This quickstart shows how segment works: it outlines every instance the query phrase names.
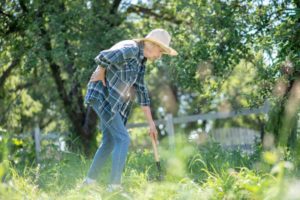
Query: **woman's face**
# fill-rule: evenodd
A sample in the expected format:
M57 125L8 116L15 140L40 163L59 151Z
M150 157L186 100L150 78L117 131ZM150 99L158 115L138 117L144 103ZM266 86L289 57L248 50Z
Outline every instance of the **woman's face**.
M154 60L158 59L162 56L163 52L163 49L157 45L151 42L149 42L145 41L144 54L144 55L147 59Z

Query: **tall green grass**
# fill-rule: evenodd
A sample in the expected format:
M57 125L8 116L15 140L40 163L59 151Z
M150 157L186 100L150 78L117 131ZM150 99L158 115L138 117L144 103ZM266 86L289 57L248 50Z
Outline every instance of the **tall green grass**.
M49 155L41 163L18 165L4 158L0 166L0 173L2 181L0 185L0 199L125 199L153 199L157 200L176 199L289 199L300 199L299 187L300 181L296 175L298 170L291 161L286 161L286 154L278 150L263 152L259 150L252 155L248 155L237 151L225 151L216 143L207 143L201 146L188 142L183 136L176 139L176 149L169 149L165 141L161 142L159 149L163 169L164 181L157 181L157 171L151 148L139 148L131 149L123 176L123 183L126 193L130 196L124 196L121 192L109 193L106 190L110 172L110 160L107 164L98 179L97 185L83 188L79 187L87 173L91 160L79 154L68 152L52 152L56 155Z

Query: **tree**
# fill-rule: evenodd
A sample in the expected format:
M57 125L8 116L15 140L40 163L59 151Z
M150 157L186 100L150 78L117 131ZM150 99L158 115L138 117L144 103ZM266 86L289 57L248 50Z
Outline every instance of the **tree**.
M223 93L222 85L230 78L235 67L243 59L251 64L257 72L255 77L249 85L257 85L260 89L248 94L246 100L247 105L253 107L261 106L266 101L272 101L274 106L267 127L267 131L272 132L280 143L285 146L290 135L289 141L295 141L298 109L299 102L291 99L295 99L298 86L297 83L299 60L299 1L240 1L236 0L230 1L192 1L154 1L150 4L132 7L129 11L138 14L140 20L137 24L138 28L147 30L159 26L166 27L171 30L175 39L173 44L179 51L179 56L174 59L167 59L160 65L166 68L172 67L171 84L176 86L177 95L189 97L188 107L183 108L187 114L212 111L217 109L219 105L211 105L212 100L217 100L219 94ZM279 83L286 88L281 97L273 95ZM231 104L236 104L236 97L232 96ZM294 111L287 117L287 109ZM240 108L230 104L235 110ZM255 59L261 54L261 59ZM289 102L292 106L286 107Z
M119 26L125 18L117 12L121 2L120 0L111 1L49 1L45 0L36 2L21 0L17 1L6 1L0 4L1 42L3 64L4 68L0 79L3 101L1 110L5 110L8 101L20 90L30 96L34 102L39 102L43 107L25 115L21 110L19 121L14 125L7 123L8 118L1 120L5 128L15 128L15 132L30 131L36 118L43 127L52 122L57 125L61 124L58 119L67 118L67 124L62 122L61 127L71 133L70 142L78 139L87 153L96 147L95 132L97 118L94 112L90 109L85 108L83 101L83 96L89 76L94 68L93 59L100 50L107 48L122 37L126 37L125 27ZM13 85L14 89L11 94L6 90L13 77L19 80ZM16 104L29 104L25 100Z
M223 103L224 94L232 109L261 106L266 100L272 101L275 105L266 130L283 138L282 144L286 145L286 137L295 138L295 129L283 127L294 127L298 110L295 108L291 118L284 118L290 97L296 94L291 91L297 91L297 83L299 60L299 3L295 1L211 1L201 0L179 1L155 0L134 5L129 1L64 1L51 2L46 0L38 2L19 0L0 3L1 53L0 86L2 104L1 111L10 110L9 115L2 117L0 124L5 128L9 127L18 132L31 129L34 120L33 116L37 116L41 125L47 130L55 127L62 131L72 132L70 142L79 139L87 153L91 146L95 146L96 115L83 105L83 97L88 79L95 66L93 59L100 50L107 48L118 40L145 36L151 29L161 27L167 29L173 37L172 46L179 51L179 56L173 58L167 57L147 67L150 74L147 78L150 90L155 118L159 117L158 107L164 106L166 112L171 112L175 115L202 113L218 110ZM235 79L244 77L235 73L244 61L256 75L245 85ZM230 122L236 124L250 123L254 126L264 124L260 119L255 122L251 119L244 118L240 121ZM279 96L274 95L278 84L286 88ZM197 127L196 123L187 127L186 132ZM233 87L241 91L232 94L228 93ZM5 121L9 119L17 119L10 124ZM298 101L292 101L294 107L298 107ZM259 89L251 90L254 86Z

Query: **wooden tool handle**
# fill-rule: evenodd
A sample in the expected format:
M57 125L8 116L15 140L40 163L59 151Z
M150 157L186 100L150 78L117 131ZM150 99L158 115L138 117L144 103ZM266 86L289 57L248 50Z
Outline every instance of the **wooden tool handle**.
M152 144L154 153L155 161L158 162L160 161L159 158L157 147L156 141L155 140L153 136L151 136Z

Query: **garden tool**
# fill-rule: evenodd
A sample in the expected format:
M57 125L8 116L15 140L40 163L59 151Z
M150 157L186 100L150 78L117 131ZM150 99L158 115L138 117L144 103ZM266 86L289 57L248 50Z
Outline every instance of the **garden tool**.
M162 171L161 168L159 156L157 146L157 142L154 137L155 136L151 135L152 145L154 153L154 157L155 159L158 172L157 180L158 179L160 181L164 180L163 179Z

